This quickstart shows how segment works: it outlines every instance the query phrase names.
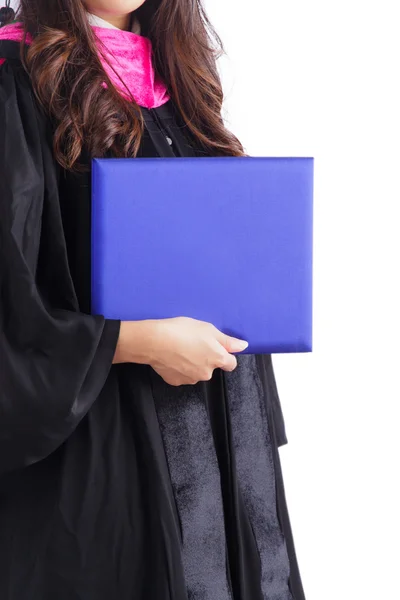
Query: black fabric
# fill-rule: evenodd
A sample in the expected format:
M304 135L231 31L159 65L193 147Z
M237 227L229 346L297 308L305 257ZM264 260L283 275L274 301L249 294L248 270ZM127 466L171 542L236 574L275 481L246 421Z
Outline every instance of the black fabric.
M270 355L238 356L238 369L232 374L216 369L212 381L177 388L167 385L149 365L111 365L121 323L90 315L90 173L74 175L58 168L52 154L51 127L37 106L27 77L14 54L17 44L0 45L0 56L10 56L0 70L0 573L1 600L225 600L304 600L284 492L278 449L287 439ZM146 126L139 157L202 156L204 150L194 141L171 102L156 110L143 110ZM247 451L260 454L261 489L267 494L258 499L257 480L244 482L242 460ZM249 429L254 413L243 419L243 406L260 414L257 424L261 442ZM273 565L268 556L278 557Z
M290 588L295 600L305 600L305 597L297 559L286 498L282 471L278 449L278 443L271 444L275 469L275 476L277 499L277 505L278 517L286 540L286 544L290 563ZM256 359L258 363L258 371L264 390L269 427L272 440L278 440L277 428L280 426L280 417L276 419L276 409L278 401L278 394L271 356L267 355L257 355Z

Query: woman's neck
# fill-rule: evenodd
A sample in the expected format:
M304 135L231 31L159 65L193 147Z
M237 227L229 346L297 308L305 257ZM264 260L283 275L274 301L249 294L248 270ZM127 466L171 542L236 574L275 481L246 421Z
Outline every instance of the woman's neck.
M123 30L130 31L132 27L132 14L114 15L115 16L98 13L92 13L93 15L102 19L114 27Z

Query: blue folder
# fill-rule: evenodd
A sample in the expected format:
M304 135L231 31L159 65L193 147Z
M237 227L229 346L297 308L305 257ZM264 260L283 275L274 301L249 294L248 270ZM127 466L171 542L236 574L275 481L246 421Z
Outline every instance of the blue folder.
M92 168L92 312L111 319L136 320L186 316L210 322L223 332L248 341L249 345L244 353L308 352L312 350L312 286L313 158L219 157L180 157L176 158L94 159Z

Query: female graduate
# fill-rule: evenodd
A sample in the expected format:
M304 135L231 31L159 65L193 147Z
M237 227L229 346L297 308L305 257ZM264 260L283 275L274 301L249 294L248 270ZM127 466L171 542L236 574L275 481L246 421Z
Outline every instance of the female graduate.
M300 600L304 599L286 504L278 448L287 441L270 355L242 355L243 342L223 334L211 324L187 317L121 323L90 314L90 165L92 157L160 157L244 155L242 145L225 127L220 114L223 96L215 62L218 41L198 0L22 0L16 16L8 5L1 10L0 51L0 599L7 600Z

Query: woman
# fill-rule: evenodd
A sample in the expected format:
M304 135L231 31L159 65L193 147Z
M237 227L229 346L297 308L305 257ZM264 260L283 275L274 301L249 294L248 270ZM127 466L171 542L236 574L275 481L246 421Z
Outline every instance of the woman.
M22 0L15 20L9 5L1 12L4 27L0 30L0 316L1 330L0 413L0 598L6 600L302 600L303 595L285 500L278 449L287 440L270 355L237 355L246 345L218 331L213 325L185 317L122 323L90 315L90 163L92 157L129 157L243 155L241 143L225 128L221 118L222 92L215 64L216 46L211 44L210 26L197 0Z

